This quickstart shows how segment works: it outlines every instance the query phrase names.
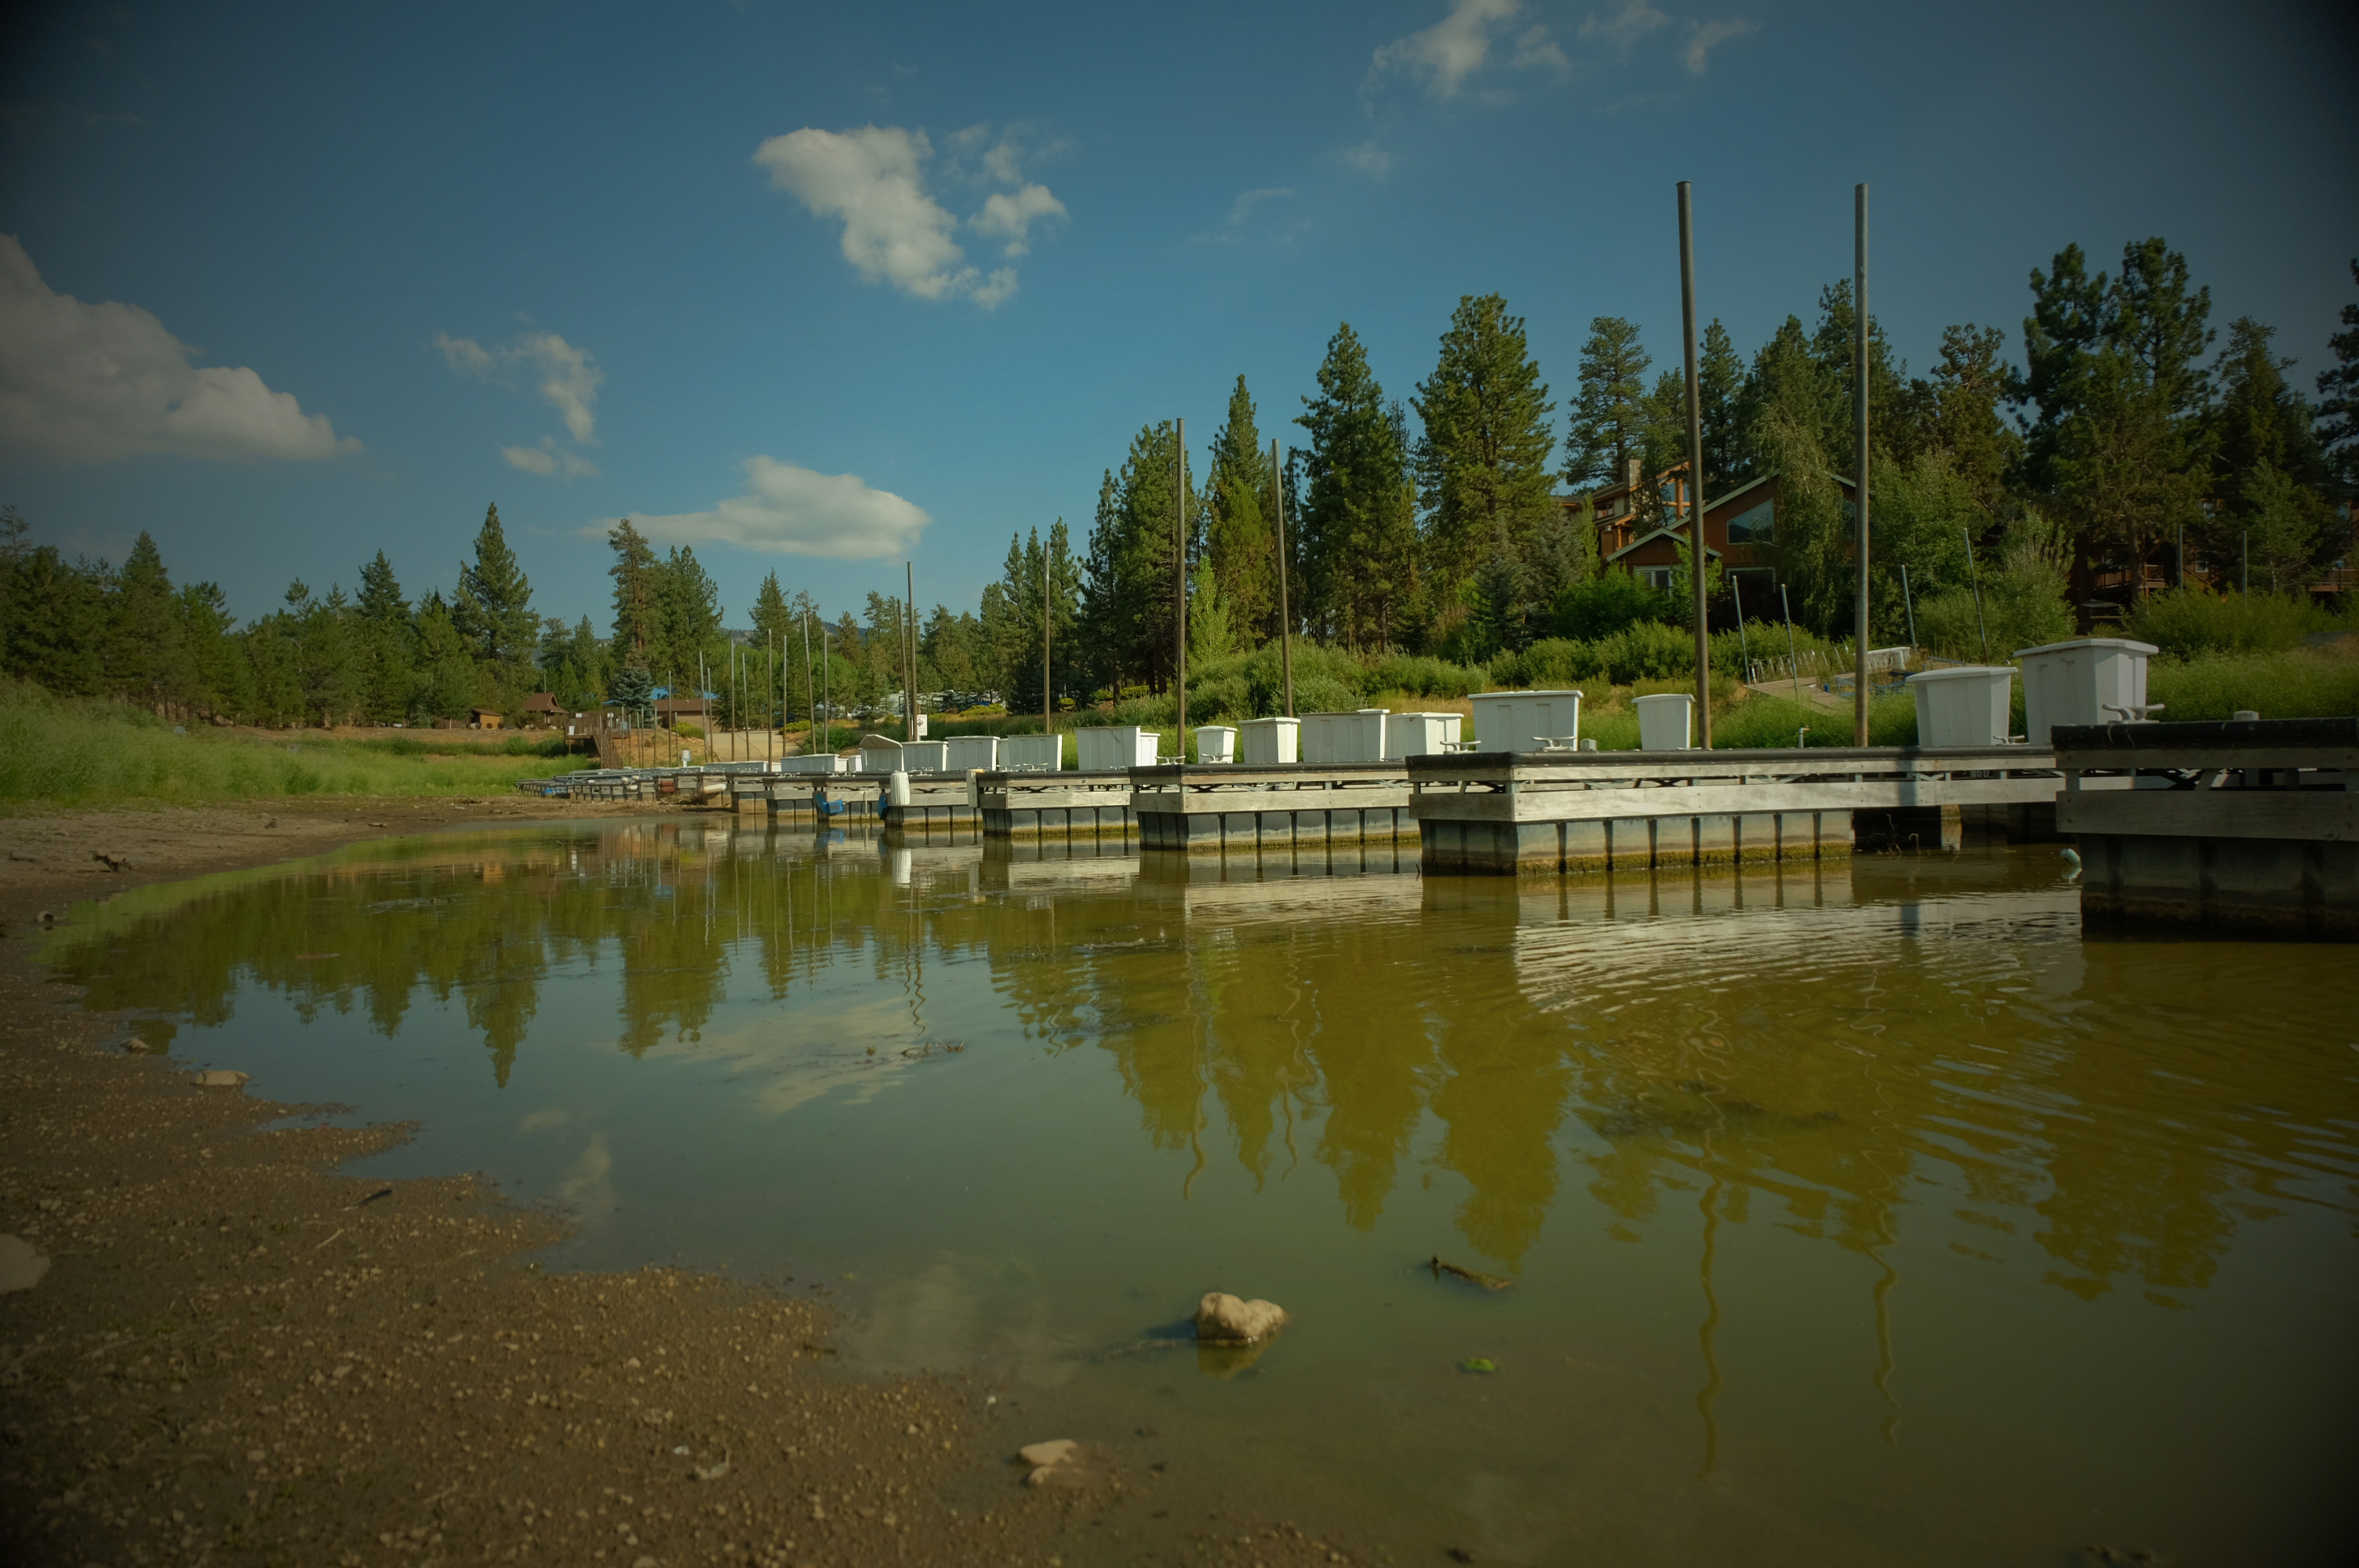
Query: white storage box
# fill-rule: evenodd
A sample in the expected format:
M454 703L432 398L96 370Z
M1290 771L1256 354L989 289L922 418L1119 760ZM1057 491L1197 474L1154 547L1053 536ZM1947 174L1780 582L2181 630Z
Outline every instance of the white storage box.
M1638 697L1633 700L1639 719L1641 750L1652 752L1692 749L1692 725L1693 696L1681 693L1667 693Z
M863 773L883 774L905 769L901 743L887 737L872 734L862 737L860 743L857 771Z
M1462 716L1450 712L1415 712L1389 714L1386 721L1384 760L1398 760L1412 756L1440 754L1455 749L1462 737Z
M1086 727L1075 730L1080 771L1088 772L1124 771L1133 767L1155 765L1159 732L1134 726L1114 727Z
M998 749L998 767L1006 773L1061 771L1064 737L1049 734L1026 734L1000 738Z
M816 753L785 758L778 763L778 771L784 773L799 774L835 774L849 771L853 761L833 753Z
M1197 759L1200 764L1226 764L1234 762L1237 731L1234 728L1223 726L1206 726L1194 729Z
M1915 699L1919 747L1983 747L2007 743L2011 727L2013 668L2006 666L1960 666L1919 672L1909 676L1908 685Z
M2059 725L2093 725L2124 721L2124 709L2136 718L2146 706L2147 661L2158 650L2155 646L2125 639L2088 638L2015 651L2024 679L2027 738L2033 746L2050 746L2052 728Z
M1479 752L1539 752L1543 738L1569 745L1578 739L1582 692L1578 690L1533 690L1478 694L1473 697L1474 745Z
M945 772L961 773L971 769L989 772L998 770L1000 738L993 735L972 735L948 738L940 743L945 749Z
M902 748L903 769L910 773L929 773L945 772L947 768L947 742L920 741L905 744Z
M1243 764L1249 766L1271 766L1293 764L1298 762L1300 720L1291 717L1272 717L1242 721L1239 727Z
M1314 713L1301 716L1301 761L1313 765L1381 762L1385 757L1386 708L1367 708L1351 712Z

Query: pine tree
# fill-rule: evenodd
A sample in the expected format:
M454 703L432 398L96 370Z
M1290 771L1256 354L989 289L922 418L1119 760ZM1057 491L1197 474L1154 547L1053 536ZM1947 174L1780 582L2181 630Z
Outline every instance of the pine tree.
M143 530L114 581L109 600L109 633L104 655L109 688L132 701L160 712L178 658L176 594L153 537Z
M1389 646L1394 623L1415 590L1415 499L1398 406L1388 406L1354 331L1344 322L1332 338L1318 374L1319 396L1304 398L1305 411L1296 421L1310 434L1304 466L1307 487L1299 516L1302 576L1299 614L1311 631L1354 648Z
M608 541L614 557L608 573L614 583L612 641L618 661L647 664L660 630L658 586L658 559L650 545L625 517L608 532Z
M720 634L722 620L719 588L688 546L675 546L656 568L652 582L657 621L651 639L649 665L662 683L686 690L699 679L699 654L708 653Z
M1641 345L1637 326L1625 318L1595 317L1579 361L1579 393L1572 406L1562 478L1569 486L1583 492L1623 483L1630 459L1640 457L1644 422L1645 373L1653 362Z
M1271 515L1271 475L1245 377L1240 374L1229 402L1226 421L1214 436L1204 485L1205 549L1212 585L1239 634L1256 643L1275 629L1277 593L1275 525Z
M1715 499L1756 477L1746 458L1738 422L1745 379L1745 365L1722 323L1715 317L1705 329L1699 367L1700 403L1707 499Z
M2359 486L2359 302L2343 306L2339 319L2345 330L2330 337L2329 345L2337 363L2318 375L2316 384L2321 399L2315 409L2320 422L2315 429L2332 469L2344 487ZM2354 284L2359 284L2359 257L2350 262Z
M2003 357L2006 334L2002 329L1963 324L1944 329L1940 358L1925 387L1925 449L1946 459L1951 472L1966 484L1983 513L1996 515L2008 475L2019 464L2023 441L2003 420L1999 406L2007 395L2010 373Z
M533 655L538 644L538 622L531 610L529 583L506 541L495 507L492 505L477 535L473 560L462 566L451 611L453 624L469 644L471 655L485 673L494 700L503 705L527 687L533 676Z
M1548 464L1553 444L1549 391L1529 354L1523 319L1507 315L1502 296L1462 297L1440 341L1437 367L1412 400L1424 429L1415 447L1415 480L1425 514L1420 564L1437 592L1451 589L1473 574L1482 556L1501 539L1518 553L1557 511Z
M2274 330L2246 316L2230 324L2229 341L2216 367L2223 395L2210 415L2214 491L2220 501L2205 534L2211 555L2219 559L2238 558L2245 545L2257 540L2253 558L2267 561L2273 585L2302 577L2319 557L2338 555L2348 538L2330 528L2326 488L2332 481L2325 454L2315 436L2310 408L2287 384L2281 373L2296 361L2277 358L2269 348Z
M387 557L381 549L362 569L355 633L361 667L360 708L368 720L384 725L397 721L408 714L415 682L414 661L415 627L409 608Z
M410 710L415 719L461 719L478 699L478 675L466 641L459 630L448 605L435 590L419 605L416 618L417 645Z

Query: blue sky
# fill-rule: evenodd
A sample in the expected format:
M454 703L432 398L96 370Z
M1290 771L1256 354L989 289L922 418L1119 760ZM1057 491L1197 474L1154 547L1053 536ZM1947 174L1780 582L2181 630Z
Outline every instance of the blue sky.
M622 514L698 548L737 625L764 571L844 609L916 566L919 600L970 608L1016 532L1062 516L1085 532L1100 475L1145 421L1183 416L1199 461L1241 373L1260 404L1263 438L1287 436L1336 323L1353 323L1390 394L1409 397L1461 294L1499 291L1522 316L1562 411L1592 317L1632 316L1660 365L1680 356L1673 182L1695 181L1701 305L1750 350L1850 268L1852 186L1874 187L1873 305L1903 355L1921 370L1951 321L2021 326L2029 270L2074 240L2110 264L2126 240L2162 233L2213 289L2215 325L2248 312L2274 325L2307 388L2359 256L2354 27L2330 5L1802 5L1745 0L1435 0L1176 7L762 5L16 6L0 41L0 490L47 542L117 559L145 527L179 577L218 579L245 617L272 609L289 579L346 584L381 546L413 596L451 585L487 503L495 501L545 612L607 621L602 524Z

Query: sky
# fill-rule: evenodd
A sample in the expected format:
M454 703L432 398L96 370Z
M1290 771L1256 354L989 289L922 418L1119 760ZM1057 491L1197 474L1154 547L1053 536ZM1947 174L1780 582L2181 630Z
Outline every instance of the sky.
M972 609L1016 533L1063 519L1085 536L1101 478L1144 423L1184 417L1198 471L1240 373L1257 402L1262 439L1287 438L1337 324L1352 324L1389 395L1410 400L1461 296L1498 292L1525 321L1561 429L1591 319L1631 317L1660 368L1680 359L1675 182L1693 181L1699 302L1746 354L1852 268L1854 185L1871 186L1871 308L1913 370L1929 369L1948 323L1998 324L2017 348L2030 272L2075 242L2110 268L2126 242L2161 234L2212 289L2215 327L2246 314L2270 324L2305 389L2359 284L2359 28L2338 5L1991 3L1945 7L1756 0L1403 0L1172 6L718 4L44 5L19 1L0 28L0 487L40 543L118 561L146 529L179 580L217 580L242 618L272 611L293 579L321 593L384 549L411 597L450 589L492 503L546 613L608 625L605 529L625 515L660 544L691 545L740 626L765 572L837 611L899 589L911 561L919 601Z

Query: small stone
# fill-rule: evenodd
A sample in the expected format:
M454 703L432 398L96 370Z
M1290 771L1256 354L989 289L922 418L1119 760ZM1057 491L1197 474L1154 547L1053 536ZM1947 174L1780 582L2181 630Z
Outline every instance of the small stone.
M198 1087L240 1088L250 1081L250 1075L241 1071L216 1069L196 1071L191 1076L191 1080Z
M1214 1292L1204 1294L1193 1317L1198 1341L1228 1344L1251 1344L1276 1331L1288 1321L1287 1313L1274 1303L1259 1299L1246 1301L1225 1292Z
M1027 1445L1018 1450L1018 1459L1037 1470L1054 1466L1070 1462L1076 1453L1077 1444L1071 1440L1052 1440Z
M48 1271L51 1261L22 1238L13 1235L0 1235L0 1294L30 1290Z

